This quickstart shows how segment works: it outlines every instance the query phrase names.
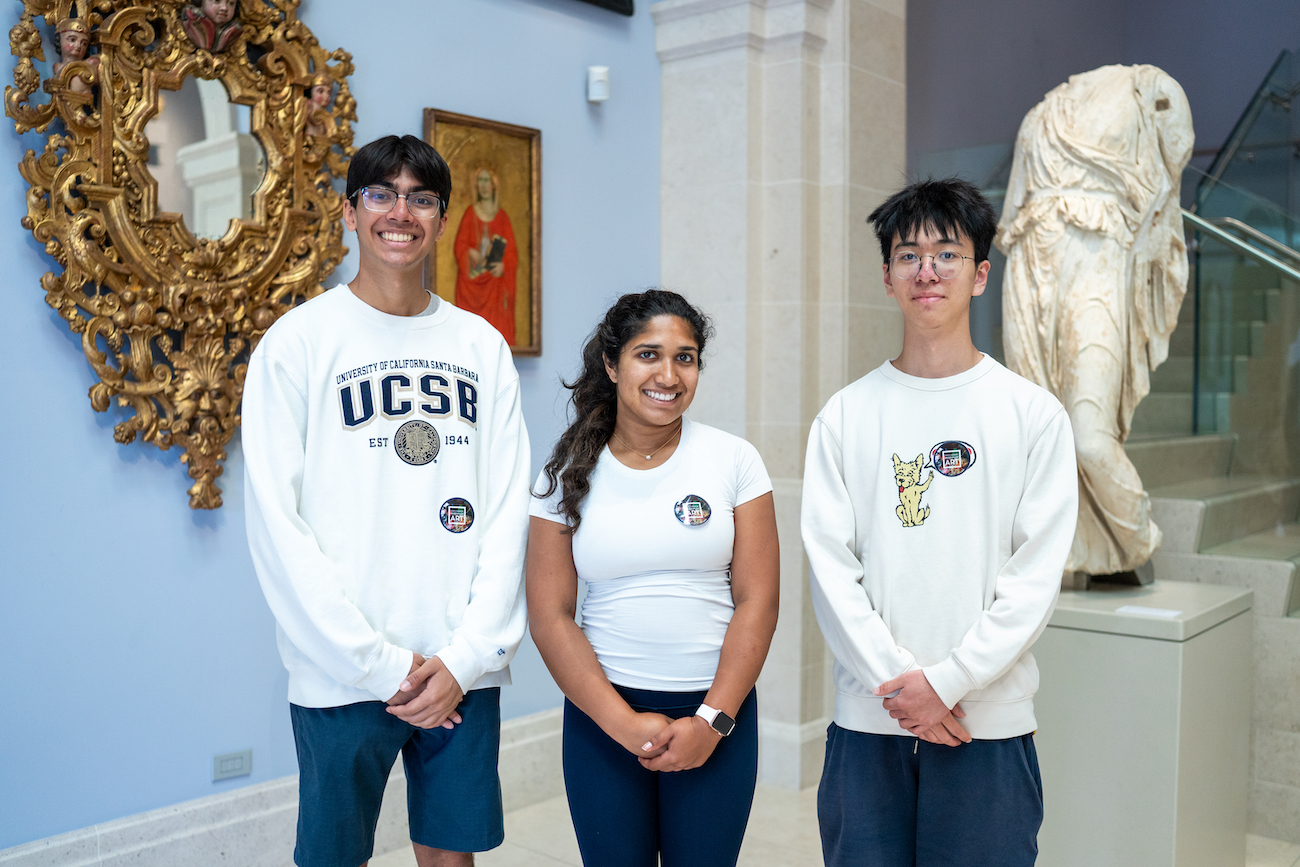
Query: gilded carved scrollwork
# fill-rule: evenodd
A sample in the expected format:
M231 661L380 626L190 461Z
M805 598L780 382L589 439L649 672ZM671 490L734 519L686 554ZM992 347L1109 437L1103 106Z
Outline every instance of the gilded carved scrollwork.
M85 355L99 379L88 395L95 411L106 411L114 400L131 414L113 430L119 444L139 439L165 450L177 445L192 481L189 506L208 510L222 505L217 479L237 424L248 355L269 326L291 306L315 295L345 254L340 219L344 200L331 181L346 174L356 110L346 82L354 67L345 51L326 52L296 15L297 0L206 0L201 7L179 0L24 0L23 13L10 32L11 52L18 58L12 86L5 89L5 108L19 132L48 133L42 153L28 150L19 169L30 186L23 223L60 267L41 278L46 300L81 338ZM179 214L159 211L157 183L148 169L150 145L144 126L159 113L163 93L179 90L187 77L221 80L234 104L251 107L250 131L265 151L264 173L251 200L251 219L233 219L223 238L196 237ZM34 61L45 61L42 32L57 43L56 29L90 33L89 56L74 43L44 82ZM42 90L48 102L31 101ZM203 19L210 4L219 11Z

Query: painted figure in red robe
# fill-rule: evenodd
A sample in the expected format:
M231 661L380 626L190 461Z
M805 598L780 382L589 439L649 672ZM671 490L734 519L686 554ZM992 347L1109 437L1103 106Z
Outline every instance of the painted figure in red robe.
M196 0L193 4L182 9L182 28L196 46L217 53L226 49L242 32L242 25L235 17L237 6L237 0Z
M474 174L472 187L475 193L475 200L464 212L454 242L454 253L457 264L455 302L457 306L481 316L500 331L510 346L516 345L515 309L518 251L510 219L499 204L497 175L487 168L481 168Z

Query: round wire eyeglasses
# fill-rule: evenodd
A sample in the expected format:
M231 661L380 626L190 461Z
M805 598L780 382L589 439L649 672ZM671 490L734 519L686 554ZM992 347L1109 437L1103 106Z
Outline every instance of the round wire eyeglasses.
M890 274L896 279L903 281L914 280L919 273L925 258L931 259L931 266L936 276L942 279L951 279L960 273L967 259L975 261L974 257L964 256L954 251L941 251L935 254L918 254L908 250L895 255L891 260Z

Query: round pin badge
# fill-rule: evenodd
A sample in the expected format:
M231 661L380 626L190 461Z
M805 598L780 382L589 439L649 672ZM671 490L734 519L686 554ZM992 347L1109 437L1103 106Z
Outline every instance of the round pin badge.
M976 455L974 448L970 444L960 441L945 441L934 446L930 453L930 464L936 471L945 476L954 477L961 475L975 463Z
M463 533L471 527L474 519L474 510L470 503L462 498L451 498L442 505L440 512L440 520L445 529L453 533Z
M683 524L689 526L697 526L705 523L711 518L711 509L709 505L703 498L696 495L688 495L676 503L674 509L675 516Z
M394 450L402 460L411 465L420 466L433 462L440 450L440 436L433 426L422 420L413 420L401 425L393 437Z

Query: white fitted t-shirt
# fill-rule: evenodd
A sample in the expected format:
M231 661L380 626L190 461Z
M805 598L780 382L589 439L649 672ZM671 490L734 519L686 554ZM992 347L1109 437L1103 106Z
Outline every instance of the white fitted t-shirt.
M605 447L590 477L591 488L581 507L582 521L572 540L576 574L588 585L581 611L581 626L610 682L627 687L668 691L708 690L716 673L723 639L734 609L730 584L735 507L773 490L758 450L742 438L684 419L681 441L672 456L660 467L641 471L624 466ZM561 493L558 486L549 498L532 500L530 515L564 524L557 511ZM544 491L548 482L543 472L534 489Z

